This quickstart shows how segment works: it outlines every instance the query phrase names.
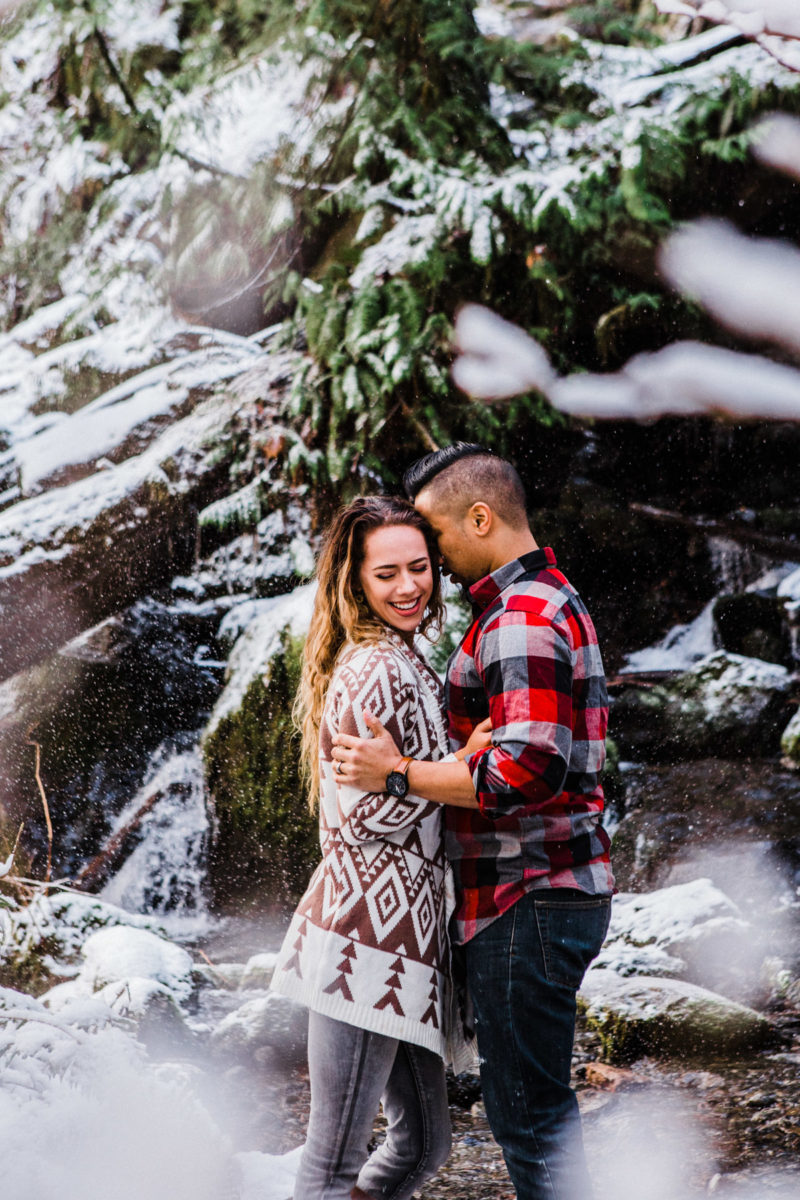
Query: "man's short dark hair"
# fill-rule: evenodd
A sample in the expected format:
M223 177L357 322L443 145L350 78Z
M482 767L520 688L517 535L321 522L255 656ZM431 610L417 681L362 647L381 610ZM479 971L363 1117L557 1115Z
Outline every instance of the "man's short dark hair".
M479 444L460 441L433 452L415 461L404 473L402 482L405 493L409 500L413 502L419 492L438 474L463 458L475 455L488 455L493 453Z
M490 505L507 524L516 529L527 524L525 489L518 473L511 463L477 443L457 442L449 446L434 452L413 463L404 474L403 485L410 500L414 501L421 491L431 485L436 504L443 509L460 517L476 502L482 501Z

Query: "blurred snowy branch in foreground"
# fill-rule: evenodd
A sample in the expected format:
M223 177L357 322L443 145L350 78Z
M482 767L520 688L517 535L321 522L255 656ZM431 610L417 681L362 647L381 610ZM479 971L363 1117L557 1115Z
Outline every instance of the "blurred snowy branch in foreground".
M456 316L456 357L452 374L457 385L473 397L493 402L536 389L557 409L580 417L652 419L665 415L716 413L740 419L800 420L800 370L760 357L691 342L677 342L659 351L634 357L618 374L578 374L562 379L556 375L543 348L517 327L478 305L465 305ZM667 240L658 258L662 274L673 286L702 304L719 322L736 333L772 343L800 359L800 252L788 243L744 237L725 221L706 219L688 225ZM800 178L800 121L778 114L762 124L754 151L763 162ZM796 26L800 32L800 4L792 0Z
M740 419L800 420L800 371L761 358L691 342L676 343L657 352L634 357L618 374L577 374L561 379L554 376L543 349L515 326L480 306L466 305L456 319L456 344L459 354L452 369L455 383L474 398L495 401L533 390L541 391L555 408L575 416L604 419L652 419L665 415L723 414Z
M748 238L741 235L727 222L707 219L692 223L669 239L661 250L659 264L663 275L674 287L702 304L717 320L736 333L773 342L800 355L800 251L783 242Z
M759 137L753 147L753 152L763 162L791 176L800 179L800 121L783 114L774 114L759 127Z
M796 0L655 0L656 8L663 13L699 17L714 23L730 25L758 43L769 53L784 65L800 71L800 46L791 44L800 37L800 6Z

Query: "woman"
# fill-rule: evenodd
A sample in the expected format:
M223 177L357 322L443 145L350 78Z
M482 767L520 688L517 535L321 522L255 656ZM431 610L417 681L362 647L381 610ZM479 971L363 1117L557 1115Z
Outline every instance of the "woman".
M308 1006L311 1107L307 1137L293 1200L405 1200L446 1161L451 1140L443 1058L448 1057L462 1070L470 1053L452 1030L446 903L447 868L443 848L441 807L410 795L362 794L336 777L331 742L337 730L365 735L364 707L378 717L408 757L438 759L448 754L440 681L415 650L414 637L441 622L442 607L435 537L424 519L404 500L362 497L340 512L326 536L317 568L318 592L306 646L297 709L302 732L302 761L311 786L311 805L318 797L322 859L295 914L281 950L272 987ZM380 1100L388 1125L385 1141L367 1158L367 1149Z

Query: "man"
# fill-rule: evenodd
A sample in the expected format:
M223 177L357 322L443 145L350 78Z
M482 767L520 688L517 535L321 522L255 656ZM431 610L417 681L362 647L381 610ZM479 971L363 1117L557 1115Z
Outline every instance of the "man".
M569 1084L578 986L605 938L614 886L609 859L609 839L601 824L603 794L599 779L604 760L607 706L605 679L593 624L579 596L557 568L552 550L539 548L527 521L523 486L513 466L479 445L458 443L414 463L404 478L405 491L436 530L445 571L469 591L476 619L448 663L446 699L453 749L463 748L474 726L489 717L493 744L457 762L453 755L441 762L407 761L379 723L370 716L371 741L340 735L334 754L346 782L367 790L411 793L446 805L447 848L455 871L458 904L455 916L458 942L462 942L481 1058L481 1079L488 1118L520 1200L587 1200L591 1192L582 1144L576 1097Z

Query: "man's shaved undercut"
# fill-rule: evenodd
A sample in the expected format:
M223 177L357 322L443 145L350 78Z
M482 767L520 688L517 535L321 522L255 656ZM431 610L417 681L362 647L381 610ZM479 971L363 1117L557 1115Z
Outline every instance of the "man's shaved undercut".
M504 523L513 529L528 528L524 487L518 473L511 463L479 445L472 443L456 443L416 461L405 473L402 484L412 502L421 491L427 490L435 507L460 521L475 503L482 502L488 505Z

